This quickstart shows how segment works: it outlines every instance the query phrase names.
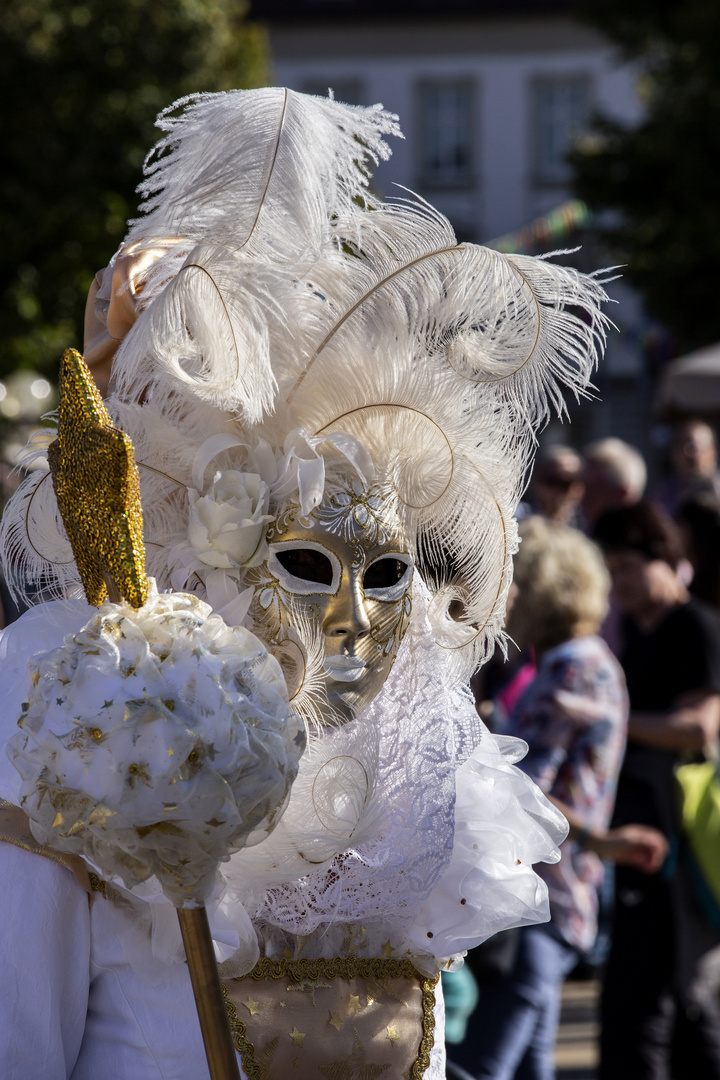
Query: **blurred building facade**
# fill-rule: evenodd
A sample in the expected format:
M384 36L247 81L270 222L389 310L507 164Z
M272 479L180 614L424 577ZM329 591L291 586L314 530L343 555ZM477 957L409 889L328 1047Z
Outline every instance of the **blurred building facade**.
M393 157L376 171L375 185L385 197L404 194L393 183L424 196L450 218L460 239L494 245L565 204L572 196L567 151L597 110L632 124L642 116L635 71L619 60L609 43L580 20L582 0L319 0L251 0L252 15L268 25L274 80L295 90L325 95L331 87L337 99L357 104L380 103L400 116L405 142L393 141ZM648 330L636 295L618 283L610 291L620 303L610 312L621 333L614 333L597 383L603 405L571 407L575 444L614 433L648 452L652 390L643 360ZM560 235L540 227L541 240L526 249L533 253L584 244L574 264L587 271L608 261L592 240L592 230L572 228L572 215L558 215ZM568 431L550 431L550 437L567 439ZM570 229L562 230L562 217L570 220Z

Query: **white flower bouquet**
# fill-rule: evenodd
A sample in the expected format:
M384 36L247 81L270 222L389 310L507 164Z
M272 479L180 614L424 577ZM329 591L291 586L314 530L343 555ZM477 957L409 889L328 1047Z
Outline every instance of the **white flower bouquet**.
M125 603L104 605L79 633L68 637L60 648L31 658L28 667L28 699L7 751L23 779L21 800L37 840L85 857L106 875L119 877L129 889L155 875L169 899L178 907L201 905L211 890L219 863L241 848L259 842L271 831L285 807L305 744L304 724L291 710L281 669L259 640L243 627L231 628L205 604L190 594L158 594L152 582L147 603L137 611Z

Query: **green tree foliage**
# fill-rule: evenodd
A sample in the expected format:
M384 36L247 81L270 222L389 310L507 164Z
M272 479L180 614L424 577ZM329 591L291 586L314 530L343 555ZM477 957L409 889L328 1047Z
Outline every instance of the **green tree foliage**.
M188 92L262 85L266 79L263 31L243 21L243 7L239 0L12 0L0 6L0 92L3 105L0 133L5 164L0 177L0 376L22 365L53 373L62 348L81 344L84 299L95 272L105 265L124 235L126 219L134 214L143 159L158 135L152 125L157 111Z
M610 209L606 234L619 260L627 264L626 275L644 294L647 309L672 331L682 351L720 340L720 304L718 300L720 257L720 202L717 169L720 153L720 4L707 0L588 0L586 12L596 26L619 46L625 58L638 64L639 87L646 109L644 120L633 130L602 118L574 155L578 194L595 209Z

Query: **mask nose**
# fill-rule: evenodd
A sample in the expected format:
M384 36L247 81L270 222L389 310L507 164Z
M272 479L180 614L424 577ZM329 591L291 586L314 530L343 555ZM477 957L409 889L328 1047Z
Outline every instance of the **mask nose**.
M371 627L366 609L364 596L359 578L352 574L349 582L343 581L324 620L323 633L327 638L345 638L344 644L366 635Z

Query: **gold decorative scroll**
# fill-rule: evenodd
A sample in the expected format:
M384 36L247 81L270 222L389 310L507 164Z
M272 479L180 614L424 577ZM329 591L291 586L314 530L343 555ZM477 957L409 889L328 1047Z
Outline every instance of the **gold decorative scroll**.
M247 976L223 982L227 1008L235 1044L248 1080L284 1080L292 1076L316 1076L330 1080L361 1080L383 1076L388 1080L419 1080L428 1069L433 1040L436 979L423 978L409 960L344 958L284 961L263 958Z
M108 597L108 581L114 583L122 596L135 608L142 607L147 597L139 478L131 440L114 425L81 355L76 350L68 349L61 360L58 437L49 447L48 454L58 505L73 551L88 602L99 607Z

